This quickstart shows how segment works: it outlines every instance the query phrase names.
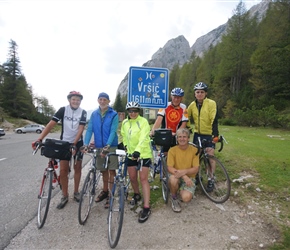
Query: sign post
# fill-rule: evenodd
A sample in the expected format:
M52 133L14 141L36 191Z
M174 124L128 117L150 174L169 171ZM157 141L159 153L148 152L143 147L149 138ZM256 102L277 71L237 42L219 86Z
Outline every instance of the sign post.
M167 107L168 100L169 78L169 73L168 69L164 68L137 67L132 66L129 71L128 90L128 102L133 101L139 103L142 108L154 109L165 108Z

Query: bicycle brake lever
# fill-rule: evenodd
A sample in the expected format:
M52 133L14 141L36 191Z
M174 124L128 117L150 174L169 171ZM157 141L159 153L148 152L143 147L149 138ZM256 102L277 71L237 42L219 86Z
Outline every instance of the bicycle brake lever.
M35 155L37 152L40 146L40 144L36 144L38 145L36 147L34 151L33 149L32 155Z
M224 136L222 134L221 136L223 140L224 140L227 145L228 143Z

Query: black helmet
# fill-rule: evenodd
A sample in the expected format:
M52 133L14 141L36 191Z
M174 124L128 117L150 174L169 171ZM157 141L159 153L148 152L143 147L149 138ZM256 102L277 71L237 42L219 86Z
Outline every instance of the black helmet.
M73 96L77 96L80 97L81 101L83 98L83 96L80 92L76 91L70 91L68 95L67 94L67 99L69 99Z
M172 89L171 94L173 96L180 96L180 97L184 96L184 90L181 88L177 87L177 88Z
M194 87L194 91L199 90L204 90L206 93L208 91L208 87L204 82L201 82L197 83Z

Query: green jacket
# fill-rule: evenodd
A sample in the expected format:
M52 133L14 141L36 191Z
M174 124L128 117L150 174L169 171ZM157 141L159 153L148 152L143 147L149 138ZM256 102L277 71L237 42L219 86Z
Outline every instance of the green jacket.
M138 151L140 154L140 158L143 159L152 158L152 153L150 143L150 139L149 135L150 131L150 126L147 120L139 115L136 119L126 119L122 122L121 133L121 134L123 138L123 143L125 147L126 145L127 151L127 153L131 154L135 151Z
M192 118L194 122L194 132L204 135L211 135L218 136L218 132L217 111L217 106L215 101L208 98L205 98L202 105L201 109L199 110L197 106L197 102L193 101L188 107L187 111L188 113L188 118L190 122Z

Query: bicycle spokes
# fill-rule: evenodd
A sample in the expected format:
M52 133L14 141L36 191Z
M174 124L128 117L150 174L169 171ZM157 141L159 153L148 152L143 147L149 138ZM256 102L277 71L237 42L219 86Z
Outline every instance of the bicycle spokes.
M222 203L226 201L229 197L230 193L230 181L229 177L225 168L219 160L215 157L211 157L208 159L203 156L200 161L199 178L200 185L203 191L209 199L216 203Z

